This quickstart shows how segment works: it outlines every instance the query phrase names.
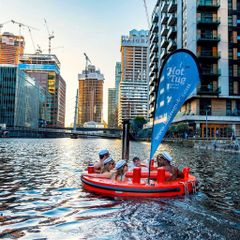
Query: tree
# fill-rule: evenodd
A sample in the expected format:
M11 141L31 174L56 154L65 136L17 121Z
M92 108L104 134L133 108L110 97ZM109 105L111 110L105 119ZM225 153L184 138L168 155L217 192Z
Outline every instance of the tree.
M136 117L136 118L130 121L131 126L130 129L131 133L134 138L138 137L139 134L142 129L144 124L148 122L147 121L144 117Z

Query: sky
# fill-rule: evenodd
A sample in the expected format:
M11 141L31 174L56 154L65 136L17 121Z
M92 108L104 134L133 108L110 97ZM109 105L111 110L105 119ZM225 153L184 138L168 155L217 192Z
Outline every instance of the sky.
M39 1L35 0L0 0L0 7L1 11L0 20L0 24L9 20L13 20L38 29L39 30L31 30L32 34L32 38L35 46L39 45L44 50L44 54L48 52L48 35L46 27L44 23L44 17L47 21L48 27L50 32L54 32L55 37L52 41L52 53L56 54L61 63L61 74L66 82L66 127L73 123L76 91L78 87L78 75L85 67L85 60L84 53L86 53L91 61L101 72L105 78L104 85L103 108L103 119L107 122L107 100L108 88L115 87L115 63L120 60L120 41L122 35L128 35L130 30L134 29L141 30L141 29L148 30L148 25L143 0L43 0ZM22 29L22 34L25 38L26 44L25 49L25 53L34 53L34 49L28 29ZM9 23L3 26L2 32L11 32L16 35L19 34L19 28L17 24ZM146 0L149 16L151 16L154 6L157 0Z

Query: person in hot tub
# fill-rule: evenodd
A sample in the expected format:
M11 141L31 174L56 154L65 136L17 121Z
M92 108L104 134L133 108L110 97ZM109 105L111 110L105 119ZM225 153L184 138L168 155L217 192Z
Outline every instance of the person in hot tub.
M142 172L147 172L148 170L148 168L144 165L141 164L141 161L139 157L134 157L131 164L129 164L128 169L128 171L133 171L134 167L140 167Z
M171 166L171 161L172 163L173 159L169 153L165 151L163 152L157 156L157 163L158 167L164 167L166 171L167 171L173 175L166 179L168 181L176 180L178 178L183 178L184 176L182 172L176 167L172 165Z

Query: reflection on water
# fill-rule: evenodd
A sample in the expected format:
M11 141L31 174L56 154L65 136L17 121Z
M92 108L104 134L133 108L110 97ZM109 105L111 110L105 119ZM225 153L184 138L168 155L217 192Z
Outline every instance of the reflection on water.
M175 164L181 168L185 166L191 166L191 172L199 179L199 192L193 196L170 199L138 200L127 200L103 198L82 190L81 186L80 175L89 163L94 161L98 158L97 151L104 147L109 148L114 159L120 159L121 153L121 140L93 139L0 139L0 239L7 239L153 239L240 239L240 190L239 183L240 155L206 151L180 147L175 145L162 145L160 149L169 151L174 157ZM136 155L144 159L149 157L149 143L132 142L130 148L130 158Z

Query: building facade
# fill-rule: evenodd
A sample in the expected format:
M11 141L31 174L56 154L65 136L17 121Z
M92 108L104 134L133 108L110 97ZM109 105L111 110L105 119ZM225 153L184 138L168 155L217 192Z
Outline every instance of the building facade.
M129 36L122 36L121 41L121 79L119 89L118 116L118 124L122 126L122 122L126 119L133 119L137 117L141 117L148 118L148 31L140 30L142 31L133 30L129 32Z
M88 65L88 68L82 71L82 73L78 75L79 84L78 111L78 125L82 125L86 122L94 121L94 122L98 123L102 123L103 119L103 88L104 78L103 74L101 74L100 70L96 70L95 66L91 65Z
M119 96L119 90L121 78L121 64L120 62L116 62L115 69L115 80L116 96L116 103L118 106Z
M108 91L108 127L115 127L117 126L116 121L116 115L117 101L116 96L117 96L116 92L116 88L109 88Z
M45 101L41 105L40 111L41 115L40 121L42 126L60 128L65 126L65 112L66 90L66 84L64 80L60 74L60 63L56 55L46 54L26 54L21 57L20 61L19 68L23 70L31 77L35 79L42 89L42 91L45 95Z
M158 0L152 15L152 25L150 31L150 48L149 99L149 111L150 117L153 117L159 75L161 64L168 53L180 48L185 48L191 50L198 58L201 70L201 82L192 95L184 104L174 120L174 124L187 123L190 129L194 133L198 132L202 137L206 137L207 132L209 138L214 138L218 136L227 137L229 133L240 136L240 51L239 47L240 35L239 29L240 25L240 0L234 0L223 1L215 0L199 0L195 1L187 0ZM207 121L207 131L206 128L206 119Z
M39 87L35 80L30 77L23 71L22 71L14 65L0 65L0 124L6 124L7 127L21 127L36 128L38 127L39 113L39 98L40 94Z
M11 33L5 32L1 35L0 36L0 64L18 64L19 62L19 58L23 55L24 51L25 42L23 36L16 36Z

